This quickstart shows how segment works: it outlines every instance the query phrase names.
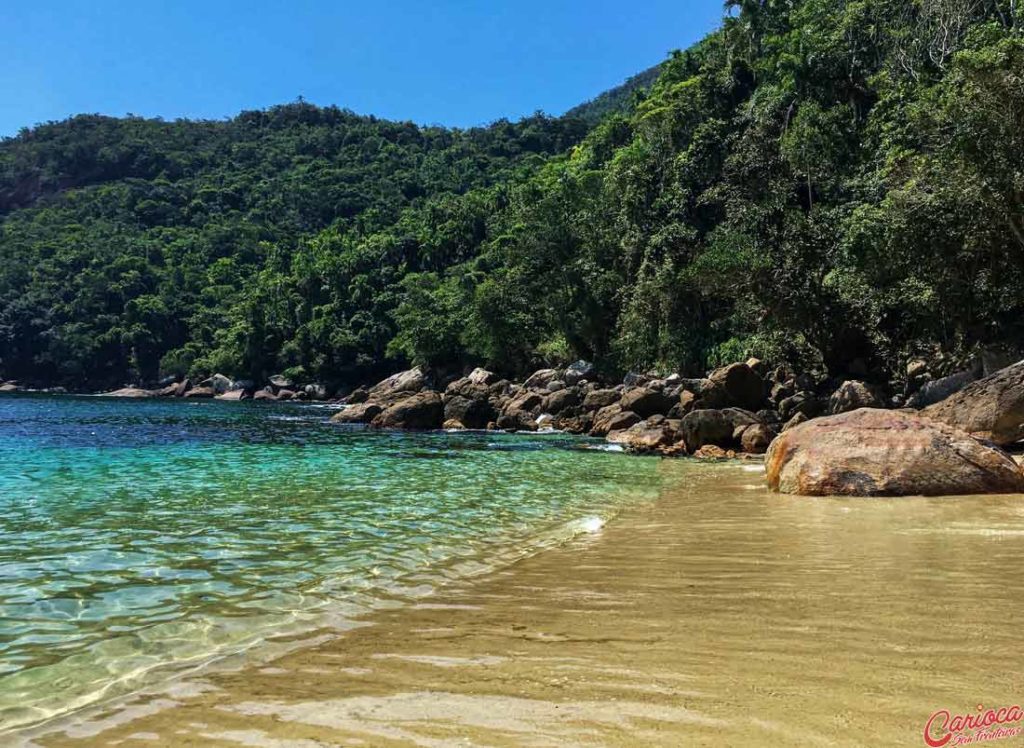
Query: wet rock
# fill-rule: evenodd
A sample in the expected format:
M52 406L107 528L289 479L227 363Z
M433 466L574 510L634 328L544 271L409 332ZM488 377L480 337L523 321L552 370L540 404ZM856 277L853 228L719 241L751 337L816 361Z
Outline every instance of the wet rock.
M923 410L922 414L934 420L942 422L1002 445L1009 445L1024 439L1024 360L1000 370L989 376L971 383L948 398Z
M376 416L370 424L375 427L382 428L418 430L438 429L442 424L444 419L444 405L440 394L432 391L423 391L411 395L395 403Z
M876 388L861 381L853 380L847 380L842 383L829 399L828 412L831 415L847 412L861 408L871 408L884 409L886 405L884 398Z
M465 430L466 426L461 422L455 419L448 419L443 423L442 428L446 431L458 431Z
M257 391L253 394L253 401L276 401L277 397L272 388L268 387Z
M947 495L1024 492L1024 473L1006 453L946 424L902 411L862 409L812 420L788 430L771 443L766 460L768 487L779 492L814 496L837 495L866 496Z

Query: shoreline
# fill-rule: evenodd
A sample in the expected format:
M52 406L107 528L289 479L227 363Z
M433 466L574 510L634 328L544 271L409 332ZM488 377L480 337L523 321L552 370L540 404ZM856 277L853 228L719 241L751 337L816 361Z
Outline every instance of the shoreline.
M1015 622L1024 611L1018 588L999 584L1024 548L1024 519L1013 496L862 501L805 499L768 494L754 465L662 461L665 488L656 500L627 507L604 528L480 577L452 584L419 603L374 612L356 630L257 666L198 677L169 693L154 693L61 731L52 728L33 738L39 746L118 745L447 745L459 739L490 745L746 745L848 745L912 743L934 709L1017 703L1024 679L1012 666L1017 649Z

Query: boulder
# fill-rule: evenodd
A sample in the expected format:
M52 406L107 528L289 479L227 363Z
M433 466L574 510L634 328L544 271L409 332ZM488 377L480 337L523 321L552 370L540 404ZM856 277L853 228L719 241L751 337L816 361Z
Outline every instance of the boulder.
M765 453L776 435L772 428L762 423L758 423L750 425L743 429L740 439L740 443L743 451L749 454L761 454Z
M444 411L444 419L460 422L464 428L477 429L484 429L488 423L496 418L496 413L486 395L485 387L483 397L473 398L457 395L445 398Z
M535 372L528 377L522 385L528 389L545 389L549 383L558 379L558 371L554 369L542 369Z
M328 397L328 390L325 385L317 383L306 385L304 392L310 400L326 400Z
M785 432L809 420L808 416L802 412L798 412L783 425L782 431Z
M924 409L921 413L931 419L942 422L992 441L1000 445L1009 445L1024 439L1024 360L998 371L989 376L971 383L946 399Z
M908 402L909 407L920 409L941 402L962 390L976 379L974 373L968 370L959 372L943 378L924 383L914 394Z
M634 372L629 372L624 376L622 384L626 387L630 388L642 386L648 383L652 379L648 376Z
M365 402L361 403L348 405L344 408L332 416L331 421L337 423L369 423L384 410L381 405L374 403Z
M592 413L583 413L577 415L567 416L563 415L556 418L554 424L556 428L571 434L580 434L589 433L593 426L594 421Z
M682 418L680 430L683 440L690 451L695 451L706 445L715 445L725 447L732 444L735 427L733 420L728 414L721 410L703 409L690 412Z
M583 405L584 410L589 411L599 410L603 408L618 402L622 396L621 392L615 389L597 389L589 392L584 396Z
M672 444L677 439L677 435L667 424L651 425L644 422L640 422L624 430L616 430L609 433L607 437L608 442L622 445L627 451L641 453L650 453Z
M498 375L483 368L477 367L465 378L473 384L489 386L498 381Z
M520 410L535 415L539 414L540 408L544 401L544 397L536 392L524 391L512 398L505 406L503 410L507 412Z
M20 387L16 384L12 382L5 382L0 385L0 393L12 393L20 391Z
M527 411L520 409L513 408L508 409L499 416L496 422L496 428L508 431L535 431L538 427L534 415Z
M559 414L570 408L577 406L580 402L580 396L578 390L567 388L552 393L545 398L541 406L543 412L555 415Z
M290 389L294 386L294 382L289 378L283 375L280 374L269 377L269 383L276 389Z
M828 407L828 414L833 415L863 408L885 409L886 405L885 401L877 389L861 381L853 380L846 380L840 386L830 397Z
M642 420L639 415L631 411L624 411L619 403L615 403L599 410L594 416L593 425L590 432L590 436L603 437L612 431L628 429Z
M276 393L278 401L288 401L294 399L296 395L294 391L287 389L281 389Z
M233 380L228 391L243 390L251 392L255 390L256 386L254 381L250 380Z
M127 387L102 394L106 397L112 397L134 399L150 398L156 396L156 392L136 387Z
M248 400L252 398L251 394L245 390L241 389L236 389L217 396L215 399L227 401L241 401Z
M702 447L695 451L692 456L697 459L706 460L724 460L733 459L737 456L733 450L726 450L718 446L709 444Z
M184 398L195 399L212 399L218 393L211 387L198 386L200 387L194 387L184 394Z
M773 490L786 493L815 496L838 495L862 496L945 495L1024 492L1024 473L1005 452L948 425L907 412L872 409L861 409L812 420L788 430L772 442L766 460L768 485Z
M253 401L276 401L277 397L272 388L267 387L255 392L253 396Z
M222 374L216 374L199 383L199 387L212 389L216 395L224 394L232 389L232 380Z
M444 405L439 393L431 391L422 391L397 402L376 416L370 424L377 428L386 428L420 430L437 429L442 425L444 418Z
M810 391L801 391L779 402L778 411L783 420L788 420L798 413L802 413L808 418L814 418L822 414L825 408L825 403Z
M548 383L543 389L547 391L552 393L557 392L566 388L567 387L566 383L562 380L557 379Z
M460 421L453 419L448 419L443 423L442 428L446 431L461 431L467 429Z
M411 393L420 391L426 384L426 377L423 371L418 367L413 369L397 373L383 380L372 387L368 393L368 400L379 400L400 393Z
M766 393L764 380L746 363L736 363L717 369L708 376L714 388L719 389L724 395L724 404L752 410L760 409L763 405Z
M627 391L621 398L620 403L624 411L633 411L643 418L649 417L656 414L666 414L676 402L661 390L648 386L640 387Z
M563 374L563 379L568 386L572 386L577 384L583 380L593 380L596 370L593 363L582 360L579 360L569 365Z
M357 404L366 402L369 398L369 392L364 388L360 387L351 392L345 399L346 404Z

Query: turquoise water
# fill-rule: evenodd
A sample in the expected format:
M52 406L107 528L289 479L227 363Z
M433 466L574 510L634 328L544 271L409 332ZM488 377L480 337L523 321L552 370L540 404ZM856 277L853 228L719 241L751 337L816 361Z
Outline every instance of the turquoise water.
M489 569L578 531L589 517L610 515L618 504L655 493L658 462L580 448L588 443L559 435L444 434L380 433L328 424L329 409L315 406L209 402L131 401L67 397L5 396L0 399L0 730L37 722L242 650L256 651L267 636L342 625L356 613L424 594L446 580Z

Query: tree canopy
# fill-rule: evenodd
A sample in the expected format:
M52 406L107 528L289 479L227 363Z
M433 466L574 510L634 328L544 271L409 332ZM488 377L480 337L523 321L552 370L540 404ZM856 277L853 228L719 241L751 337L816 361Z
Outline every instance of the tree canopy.
M469 130L421 127L297 103L220 122L161 121L82 116L33 128L0 143L0 375L42 383L98 386L184 373L259 378L281 371L326 382L355 381L410 362L454 370L477 362L513 371L583 356L612 371L649 368L692 372L749 354L839 373L859 367L889 377L911 357L944 353L955 359L992 344L1020 348L1024 331L1024 36L1015 0L730 0L721 29L657 67L657 81L629 89L630 101L557 119L541 115Z

